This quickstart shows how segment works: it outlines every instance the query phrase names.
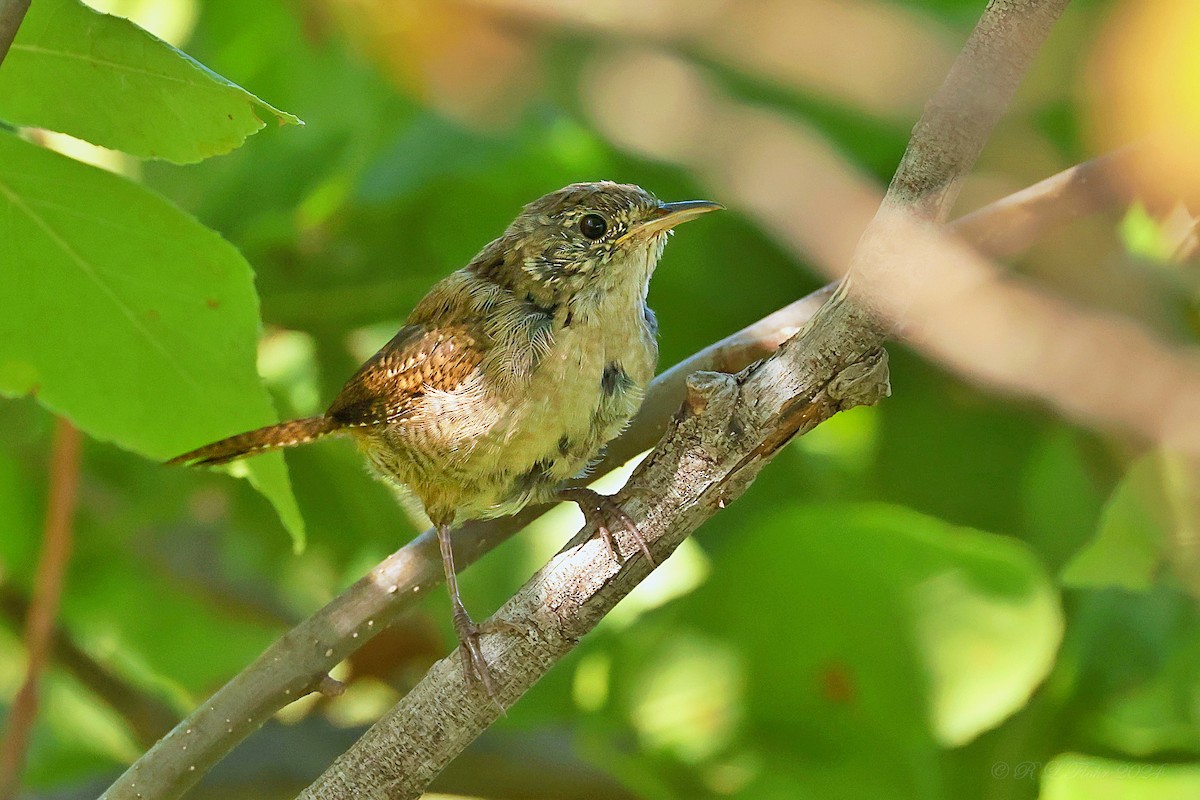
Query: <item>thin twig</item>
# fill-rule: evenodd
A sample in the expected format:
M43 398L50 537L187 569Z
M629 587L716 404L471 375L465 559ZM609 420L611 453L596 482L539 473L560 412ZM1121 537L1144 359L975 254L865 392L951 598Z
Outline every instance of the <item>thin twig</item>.
M30 0L0 0L0 64L2 64L9 51L30 4Z
M640 466L618 498L660 560L701 523L741 493L783 443L845 407L875 401L886 386L886 356L880 348L884 330L869 310L852 305L839 290L805 329L764 362L735 377L711 372L690 377L687 402L654 452ZM854 272L910 269L903 256L906 240L891 238L909 226L942 222L963 180L1067 0L992 0L947 78L922 117L881 208L864 235L852 261ZM453 653L434 666L422 681L300 796L304 800L418 797L439 771L498 717L500 710L464 676ZM497 612L496 618L527 627L527 634L502 634L485 639L486 655L502 700L510 704L523 694L652 569L640 558L614 565L598 542L561 552Z
M432 530L426 532L403 547L315 614L282 637L146 753L105 793L106 800L117 798L178 798L237 744L402 613L411 609L427 591L442 584L441 564ZM656 377L634 422L610 447L596 474L606 473L654 445L660 439L684 397L686 376L699 371L736 372L776 351L780 345L798 332L834 291L832 283L700 351ZM969 230L951 222L949 229L971 243L994 227L1012 232L1012 241L1026 247L1053 225L1067 220L1056 215L1035 216L1024 213L1022 203L1043 203L1047 196L1074 207L1083 205L1080 193L1092 191L1086 184L1063 179L1074 171L1084 170L1109 186L1120 162L1103 156L1020 191L1021 203L1004 199L973 213ZM455 531L457 560L465 567L510 537L547 509L528 509L516 517L470 523ZM1006 239L989 236L987 250L1016 254L1017 248ZM1131 195L1107 194L1111 207L1119 208Z
M81 435L67 420L59 418L56 424L50 468L48 502L42 551L35 578L33 598L26 621L25 640L28 661L25 678L13 702L0 746L0 800L10 800L17 792L30 733L37 713L39 682L48 664L54 637L54 624L60 602L63 581L72 543L72 525L78 490Z

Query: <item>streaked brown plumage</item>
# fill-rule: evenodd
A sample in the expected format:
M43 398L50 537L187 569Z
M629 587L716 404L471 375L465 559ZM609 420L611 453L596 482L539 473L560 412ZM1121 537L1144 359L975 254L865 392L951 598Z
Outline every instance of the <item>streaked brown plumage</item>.
M449 540L450 526L465 519L511 514L529 503L553 500L567 480L581 473L636 412L657 363L656 322L645 302L650 278L673 226L720 206L704 201L663 204L639 187L602 182L571 185L529 204L500 237L486 246L468 265L435 285L409 316L403 329L353 375L323 416L286 422L234 436L177 457L169 463L218 464L268 449L302 444L329 434L350 434L381 477L414 495L437 527L465 660L491 693L493 689L478 646L479 628L470 621L458 595ZM623 516L594 494L576 492L570 497L588 512Z

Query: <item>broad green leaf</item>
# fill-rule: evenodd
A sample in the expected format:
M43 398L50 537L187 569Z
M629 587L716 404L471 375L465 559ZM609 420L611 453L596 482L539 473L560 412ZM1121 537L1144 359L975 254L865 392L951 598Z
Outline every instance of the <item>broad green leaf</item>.
M1053 664L1064 626L1057 596L1049 577L1026 546L1014 540L952 525L899 507L872 505L833 505L789 509L746 531L696 598L712 598L699 616L721 618L710 630L729 635L760 654L754 660L763 713L811 719L826 732L848 726L865 735L870 729L900 741L926 728L941 745L958 746L996 725L1023 706ZM720 606L740 615L769 598L769 604L750 618L727 619Z
M297 118L268 104L125 19L97 12L75 0L39 0L31 6L0 72L0 118L17 125L49 128L140 157L188 163L230 151L265 125L261 116L277 119L281 123L301 124Z
M612 734L618 752L627 750L630 731L638 735L642 750L659 761L640 770L626 763L620 771L627 783L646 796L698 796L691 781L705 780L713 795L743 797L835 797L841 800L939 800L948 796L941 774L944 747L959 745L996 726L1023 707L1052 667L1063 631L1063 617L1053 582L1026 545L1012 539L952 525L901 507L872 504L780 505L731 527L740 505L724 516L725 535L712 541L715 567L704 585L674 605L666 619L653 614L622 635L609 667L585 689L625 715L624 737ZM683 768L690 770L676 793L647 789ZM656 621L663 623L656 639L644 638ZM709 664L696 654L703 648L712 655ZM624 763L604 752L605 765Z
M1193 800L1200 795L1200 764L1157 764L1119 761L1072 753L1059 756L1050 762L1043 769L1039 800Z
M1047 565L1057 573L1094 533L1109 490L1088 460L1087 440L1076 431L1065 429L1051 431L1031 454L1021 477L1020 503L1023 513L1024 539L1032 545Z
M1168 586L1158 585L1145 592L1131 592L1121 589L1093 589L1074 592L1069 641L1059 675L1070 675L1076 704L1087 717L1086 744L1091 751L1136 758L1151 758L1167 752L1175 758L1200 756L1200 653L1200 610L1191 596Z
M251 268L232 245L151 191L112 174L80 163L7 134L0 134L0 392L13 396L33 392L44 406L68 417L92 436L160 460L219 437L272 422L276 415L255 371L258 310ZM281 455L270 454L236 465L273 504L298 543L304 529Z
M1171 640L1166 662L1143 683L1135 683L1129 675L1122 676L1127 682L1093 718L1094 740L1103 746L1107 752L1138 757L1149 757L1165 752L1200 755L1200 707L1195 700L1200 694L1200 633L1194 625L1173 632L1178 640Z
M1106 504L1094 539L1078 552L1064 568L1062 578L1065 584L1077 587L1117 587L1142 592L1152 587L1163 564L1169 557L1178 575L1191 585L1200 580L1200 552L1195 552L1200 531L1200 505L1197 494L1198 475L1194 465L1182 456L1157 450L1134 462Z

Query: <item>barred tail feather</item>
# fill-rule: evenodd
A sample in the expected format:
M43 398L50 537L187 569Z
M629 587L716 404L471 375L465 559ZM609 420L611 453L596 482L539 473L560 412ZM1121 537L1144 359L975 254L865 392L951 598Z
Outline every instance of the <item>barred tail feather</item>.
M268 450L305 444L337 430L341 427L339 423L325 415L288 421L229 437L173 458L166 462L167 466L184 464L192 466L221 464Z

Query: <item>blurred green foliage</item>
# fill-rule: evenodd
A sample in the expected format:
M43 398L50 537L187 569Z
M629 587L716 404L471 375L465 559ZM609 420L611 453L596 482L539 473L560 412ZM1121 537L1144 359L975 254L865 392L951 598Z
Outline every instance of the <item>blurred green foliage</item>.
M20 624L37 558L53 410L91 432L56 661L47 681L26 777L31 796L94 796L127 762L288 629L409 538L417 529L344 441L288 452L289 480L308 531L308 549L296 554L270 502L226 475L163 469L156 459L272 416L249 365L258 338L258 369L281 417L318 412L364 356L388 338L430 283L463 264L531 199L572 181L608 178L639 183L667 199L706 196L688 170L628 153L603 136L578 90L595 54L612 45L613 33L507 17L493 7L404 0L400 40L380 49L388 4L348 0L146 1L123 10L198 15L184 45L189 55L305 121L305 128L269 125L231 153L190 166L117 159L127 177L96 171L0 131L0 202L51 208L69 232L96 225L85 253L136 310L151 301L167 331L160 339L203 389L189 397L144 342L117 342L91 317L107 300L84 276L46 272L67 251L49 239L0 239L0 389L17 397L0 404L0 719L23 674ZM638 797L1070 799L1200 797L1200 615L1173 548L1190 503L1168 456L1070 425L1038 406L972 387L898 346L892 348L893 398L843 415L786 448L741 500L715 517L440 779L449 790L482 773L495 796ZM202 784L197 796L280 798L304 785L347 744L328 727L369 723L453 643L441 594L351 659L345 698L297 703ZM737 209L674 238L651 287L665 367L822 283L821 277ZM912 126L693 52L708 77L733 99L809 126L881 184L888 180ZM34 116L32 89L10 80L22 65L16 50L0 71L0 120L64 130L138 156L169 155L140 134L164 135L184 162L233 146L257 127L244 115L273 109L214 78L214 93L243 111L218 147L187 123L166 131L150 112L171 95L136 87L141 134L68 125L50 105ZM1086 98L1039 71L981 162L981 172L1032 181L1028 143L1040 167L1067 166L1085 152L1077 133ZM454 77L455 32L491 25L520 40L537 79L499 114L464 112L442 83ZM480 612L496 607L573 531L574 514L562 509L484 559L462 578L469 605ZM1182 309L1180 284L1144 262L1148 211L1135 218L1139 238L1113 255L1136 292ZM957 47L982 9L980 0L881 3L919 19ZM1084 70L1071 48L1102 23L1106 2L1070 11L1044 60ZM281 467L248 461L286 516L289 500ZM1059 243L1034 251L1014 267L1041 278ZM84 78L61 77L82 103L92 91ZM178 99L205 119L222 112L198 101ZM1170 316L1147 324L1178 333ZM31 169L56 178L21 183Z

